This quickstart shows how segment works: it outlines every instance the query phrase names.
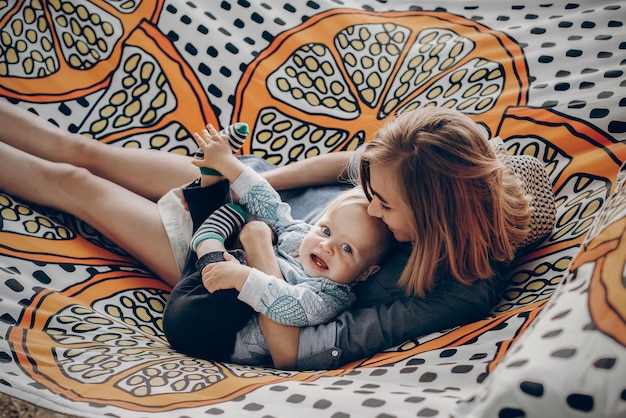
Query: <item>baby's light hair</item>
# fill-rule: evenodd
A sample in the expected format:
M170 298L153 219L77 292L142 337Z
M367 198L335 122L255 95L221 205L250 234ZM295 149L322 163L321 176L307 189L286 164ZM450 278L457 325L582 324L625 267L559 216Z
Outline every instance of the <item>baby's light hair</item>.
M361 186L356 186L340 193L328 206L325 213L330 215L344 207L354 205L361 208L367 213L370 201L363 190ZM395 240L392 233L384 222L379 218L373 217L368 215L368 219L377 229L379 237L372 237L372 239L376 239L378 252L377 257L377 262L381 262L395 245Z
M348 189L342 192L336 197L331 201L326 210L326 212L331 212L337 209L347 205L354 204L364 207L366 210L370 202L365 194L363 190L360 186L356 186Z

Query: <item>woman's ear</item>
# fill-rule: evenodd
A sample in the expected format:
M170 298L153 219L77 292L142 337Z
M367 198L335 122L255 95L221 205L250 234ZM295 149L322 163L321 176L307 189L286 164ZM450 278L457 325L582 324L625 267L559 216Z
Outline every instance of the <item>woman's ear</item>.
M378 265L373 265L368 267L357 277L356 281L363 281L367 279L370 276L376 273L380 270L380 266Z

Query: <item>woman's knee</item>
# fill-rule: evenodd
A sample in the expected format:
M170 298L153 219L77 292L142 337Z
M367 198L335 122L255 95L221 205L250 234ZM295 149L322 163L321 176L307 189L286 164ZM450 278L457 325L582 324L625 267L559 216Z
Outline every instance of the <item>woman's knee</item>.
M206 331L205 326L206 322L203 319L203 303L199 303L198 297L192 293L180 292L175 288L171 294L165 306L163 317L163 331L168 342L176 350L188 354L196 354L197 346L199 341L198 337Z
M63 132L66 136L68 140L61 142L65 146L63 150L67 161L74 165L82 167L89 167L100 159L101 159L100 150L107 145L96 140L85 137L75 133Z
M96 182L99 181L94 174L85 168L65 163L55 163L47 169L47 178L52 179L61 189L69 192L74 196L75 196L82 191L88 191L96 188Z
M67 211L77 216L79 215L72 206L72 202L84 201L80 199L86 198L85 194L91 190L95 191L93 186L95 176L86 169L66 163L49 162L45 161L31 168L39 183L36 187L46 192L39 194L34 202L44 205Z
M237 299L237 292L231 289L210 293L203 287L198 273L182 277L180 282L172 291L165 307L163 318L163 330L166 338L172 348L182 353L212 360L226 360L232 351L237 333L253 315L253 310L247 305Z
M165 307L163 318L163 329L165 337L172 348L180 353L209 360L227 361L231 352L234 341L234 333L225 338L220 331L220 326L224 321L225 312L215 312L206 304L211 302L205 299L204 303L196 297L189 295L172 294Z

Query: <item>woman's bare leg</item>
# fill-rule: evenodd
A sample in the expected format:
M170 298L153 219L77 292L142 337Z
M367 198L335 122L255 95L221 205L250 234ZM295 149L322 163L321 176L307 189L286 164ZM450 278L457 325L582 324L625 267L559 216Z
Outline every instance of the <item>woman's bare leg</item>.
M192 165L190 157L164 152L146 149L131 149L108 145L80 135L67 132L26 110L0 99L0 141L33 155L49 161L62 162L85 168L98 176L102 177L151 200L156 200L173 188L189 183L198 176L198 168Z
M91 225L143 263L162 279L173 286L179 278L179 271L167 236L156 203L126 189L119 185L90 173L88 170L64 163L50 162L0 142L0 190L34 203L58 209L74 215Z

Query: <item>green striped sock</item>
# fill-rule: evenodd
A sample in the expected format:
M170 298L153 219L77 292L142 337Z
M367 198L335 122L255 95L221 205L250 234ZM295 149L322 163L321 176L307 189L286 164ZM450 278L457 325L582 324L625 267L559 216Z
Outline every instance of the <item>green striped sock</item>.
M192 237L191 243L191 247L195 252L199 244L203 241L209 239L215 239L223 243L245 223L246 213L242 207L236 204L229 203L219 208L210 215L197 230Z

